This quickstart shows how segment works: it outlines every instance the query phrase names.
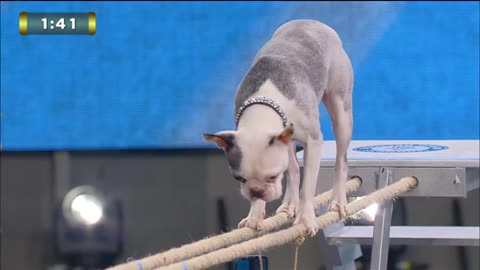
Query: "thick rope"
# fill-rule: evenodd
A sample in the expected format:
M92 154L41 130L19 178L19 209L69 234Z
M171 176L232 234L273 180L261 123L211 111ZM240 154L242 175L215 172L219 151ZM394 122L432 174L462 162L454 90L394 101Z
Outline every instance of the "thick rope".
M219 249L228 246L257 237L273 230L276 230L287 223L290 219L287 214L282 212L264 220L262 230L260 231L245 227L240 229L236 229L229 232L208 238L176 248L135 261L128 262L114 267L109 268L106 270L151 270L157 267L171 264ZM315 196L315 209L328 203L331 197L331 190ZM361 181L359 177L353 177L347 184L347 194L356 191L361 186Z
M212 266L231 261L237 258L243 257L256 252L260 249L265 250L269 248L289 243L300 237L305 236L306 229L303 224L297 224L287 229L265 235L258 238L254 239L206 254L178 263L156 269L157 270L193 270L204 269ZM397 182L374 192L366 196L359 200L355 200L346 206L347 215L351 215L365 208L374 203L380 203L386 200L391 199L416 187L418 182L415 177L406 177L401 179ZM342 220L339 212L329 212L316 219L319 229L324 228L328 225L333 224Z

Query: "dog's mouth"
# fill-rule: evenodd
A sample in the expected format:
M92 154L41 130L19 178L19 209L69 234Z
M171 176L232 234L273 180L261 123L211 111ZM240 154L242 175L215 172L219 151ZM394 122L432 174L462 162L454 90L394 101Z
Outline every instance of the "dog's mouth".
M261 196L250 196L250 200L253 201L257 200L258 199L268 202L274 201L275 200L281 197L281 194L271 194L274 192L266 192Z
M253 190L246 186L247 185L242 185L240 194L241 193L243 197L250 201L255 201L259 199L268 202L273 201L281 197L282 193L282 189L281 186L273 185L269 185L264 188L266 189L258 190Z
M268 195L265 195L261 196L251 197L251 201L255 201L259 199L264 201L268 202L270 201L270 197Z

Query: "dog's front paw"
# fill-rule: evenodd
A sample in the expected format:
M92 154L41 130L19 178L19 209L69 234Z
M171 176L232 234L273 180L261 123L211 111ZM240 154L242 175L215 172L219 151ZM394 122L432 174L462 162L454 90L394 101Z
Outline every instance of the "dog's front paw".
M253 229L259 231L263 229L263 217L255 217L249 216L243 219L242 219L238 225L239 228L248 227Z
M239 228L248 227L257 230L262 230L263 228L263 221L265 214L264 202L263 204L260 202L255 203L257 204L253 204L247 217L240 221L238 225Z
M329 211L332 211L339 212L342 219L346 218L347 217L347 213L346 208L347 202L346 195L344 194L336 194L332 199L329 207Z
M282 204L276 211L277 214L283 212L285 212L288 216L290 218L297 216L298 212L298 200L285 200Z
M318 231L318 226L316 222L316 218L314 210L313 204L309 204L300 207L299 212L293 225L302 224L305 226L306 230L306 234L312 237L315 236Z

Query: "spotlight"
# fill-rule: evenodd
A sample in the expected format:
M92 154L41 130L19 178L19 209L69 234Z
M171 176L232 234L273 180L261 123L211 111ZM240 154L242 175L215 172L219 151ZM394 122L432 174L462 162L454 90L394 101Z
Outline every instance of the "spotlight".
M101 220L103 216L104 206L104 199L102 194L97 191L92 187L88 186L80 186L72 190L66 195L62 205L64 215L70 222L75 223L81 222L87 225L93 225L97 223Z
M55 236L56 250L58 255L71 267L104 268L113 264L116 257L121 254L123 247L123 218L121 202L105 195L91 186L80 186L70 190L61 202L59 202L55 216L55 221L56 229Z
M80 218L85 222L90 225L97 223L102 217L103 213L103 208L102 204L98 202L98 201L95 197L88 195L78 195L73 201L71 205L71 209L74 215L78 216Z

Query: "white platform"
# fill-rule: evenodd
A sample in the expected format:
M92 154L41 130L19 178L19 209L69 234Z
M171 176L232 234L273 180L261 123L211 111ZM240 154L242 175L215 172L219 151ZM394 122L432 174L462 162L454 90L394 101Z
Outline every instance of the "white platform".
M388 140L384 141L368 140L359 140L357 141L352 141L347 154L350 166L359 167L381 166L392 167L447 167L480 168L480 148L479 140ZM322 159L321 166L329 167L334 166L336 147L335 141L325 141L322 148ZM301 151L296 154L300 164L303 167L303 151Z

